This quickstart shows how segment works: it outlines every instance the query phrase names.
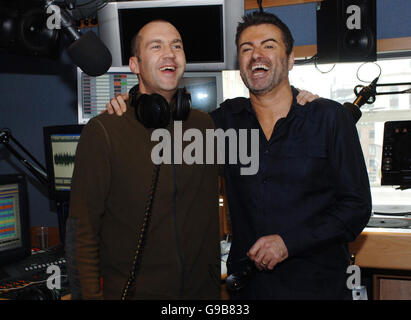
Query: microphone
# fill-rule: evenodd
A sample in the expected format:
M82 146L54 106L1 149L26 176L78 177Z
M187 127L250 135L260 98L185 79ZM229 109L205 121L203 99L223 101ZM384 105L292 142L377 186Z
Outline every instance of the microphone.
M67 49L68 54L75 65L76 65L84 72L90 76L96 77L105 74L112 64L112 57L110 52L101 40L97 36L94 32L90 31L82 34L76 29L74 21L70 13L65 9L60 7L60 16L61 28L71 42ZM52 1L46 1L46 9L52 4L57 5Z
M362 115L362 113L358 106L355 105L355 104L347 102L346 101L343 105L343 107L347 109L351 114L353 116L355 123L354 121L355 125L361 117Z
M362 114L360 107L366 103L372 103L375 101L376 89L377 84L379 77L377 77L371 82L369 86L356 86L354 90L355 93L357 97L353 103L351 103L347 102L343 104L344 107L349 110L354 118L356 124L360 118L361 118ZM358 88L359 88L362 87L361 91L358 94L357 89Z

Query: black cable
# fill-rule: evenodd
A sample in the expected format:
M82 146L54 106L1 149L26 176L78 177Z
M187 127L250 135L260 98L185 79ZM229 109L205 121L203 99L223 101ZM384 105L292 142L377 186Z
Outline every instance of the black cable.
M177 186L176 173L176 169L174 161L174 146L172 141L171 146L171 156L172 164L173 180L174 188L172 202L172 207L174 227L174 232L178 255L181 266L180 273L180 283L179 294L178 298L180 301L183 297L184 281L185 277L184 258L180 244L178 229L177 220L176 205L176 201L178 190Z
M380 77L382 73L382 69L380 65L378 63L374 62L365 62L361 64L357 69L356 76L359 81L367 83L371 83L373 81L367 81L360 79L359 74L360 69L366 64L371 63L375 65L379 68L379 73L377 77L379 78ZM375 76L374 78L376 78Z
M107 1L101 2L103 3L99 5L96 7L98 12L100 10L102 9L106 6L108 5L109 1L110 0L105 0Z
M316 53L315 55L310 58L302 60L295 60L294 63L295 65L299 65L306 64L317 61L318 59L318 57Z
M140 265L142 255L142 251L145 244L145 240L148 227L150 221L152 208L153 204L159 176L160 166L162 165L155 165L153 174L152 183L147 201L142 227L138 235L138 240L135 254L132 266L129 277L126 283L122 293L121 300L125 300L129 298L132 293L130 289L134 286L137 272Z
M317 62L315 59L314 63L315 67L320 73L325 74L330 72L335 68L336 64L333 64L333 65L330 70L326 71L323 71L318 68Z

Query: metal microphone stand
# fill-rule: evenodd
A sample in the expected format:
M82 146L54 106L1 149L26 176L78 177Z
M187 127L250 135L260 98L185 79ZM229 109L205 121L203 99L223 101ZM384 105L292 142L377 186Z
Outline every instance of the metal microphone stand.
M383 95L396 94L400 94L411 93L411 88L409 88L401 91L383 92L377 92L376 95ZM379 84L375 85L378 87L381 86L402 86L407 85L411 86L411 82L407 82L409 83L393 83Z
M0 129L0 143L2 144L36 177L38 181L49 189L50 185L49 179L47 175L45 167L29 152L20 142L13 137L9 129ZM64 245L65 241L65 228L66 220L68 216L68 201L56 201L57 212L59 229L59 235L61 243ZM26 154L30 157L29 158L38 166L33 165L31 162L24 158L21 154L11 143L12 142Z
M7 149L31 172L42 184L48 187L49 181L46 173L46 169L42 165L29 151L12 136L10 130L6 129L2 129L0 132L0 143L4 144ZM18 147L32 159L38 167L37 167L32 164L21 155L10 143L10 141L14 142Z
M375 95L385 95L398 94L402 94L411 93L411 88L410 88L403 90L399 91L381 92L373 91L374 100L368 101L368 98L366 103L373 103L375 100ZM402 83L384 83L380 84L376 83L374 85L375 87L379 87L398 86L403 86L407 85L411 86L411 82L406 82ZM359 89L363 89L368 87L362 85L358 85L354 88L354 92L357 97L360 95Z
M377 84L378 77L373 81L373 85L374 86L370 85L366 87L362 85L358 85L354 88L354 92L357 97L356 101L360 99L361 93L368 90L368 95L365 96L366 100L361 103L371 104L375 102L375 95L387 95L402 94L411 93L411 88L405 89L406 90L395 91L377 92L376 87L402 86L411 86L411 82L395 83L389 83ZM411 186L407 185L402 185L404 186L400 186L395 190L404 190L411 189ZM356 104L354 101L354 106ZM357 105L359 107L362 105ZM361 91L358 90L361 89Z

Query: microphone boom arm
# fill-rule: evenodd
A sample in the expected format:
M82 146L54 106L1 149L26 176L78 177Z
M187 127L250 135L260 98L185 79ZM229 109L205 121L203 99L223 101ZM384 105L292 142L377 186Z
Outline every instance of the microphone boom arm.
M41 164L28 150L13 137L10 131L6 129L2 129L0 132L0 143L4 144L7 149L39 180L42 184L47 186L49 185L49 181L48 177L46 173L46 169ZM15 144L35 162L38 167L35 166L22 156L18 150L10 144L10 140Z
M354 88L354 92L356 96L355 102L351 103L343 103L344 107L349 110L354 118L356 124L363 114L360 109L365 103L370 104L374 103L376 99L376 95L383 95L398 94L411 93L411 88L402 91L382 92L377 92L376 89L377 87L390 86L394 86L411 85L411 83L392 83L378 84L379 77L377 77L367 86L362 85L358 85Z
M411 93L411 87L408 89L407 89L400 91L382 92L376 92L376 95L383 95L396 94L400 94ZM411 86L411 82L407 82L409 83L391 83L381 84L377 84L377 88L379 86L383 87L384 86L403 86L407 85Z

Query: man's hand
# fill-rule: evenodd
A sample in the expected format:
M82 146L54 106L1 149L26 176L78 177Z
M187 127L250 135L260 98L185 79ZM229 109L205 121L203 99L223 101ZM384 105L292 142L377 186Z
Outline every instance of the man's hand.
M301 105L305 105L306 103L311 102L319 98L319 96L311 93L311 92L305 90L301 90L297 88L297 89L299 92L299 94L297 96L297 103Z
M119 94L114 97L116 98L112 98L109 103L106 104L106 109L109 114L113 114L115 113L119 116L126 112L126 105L125 101L129 99L129 94L127 93L125 94Z
M250 249L247 254L250 259L254 262L258 270L272 270L276 265L284 260L288 257L288 251L283 240L280 236L275 234L259 238L255 244Z

